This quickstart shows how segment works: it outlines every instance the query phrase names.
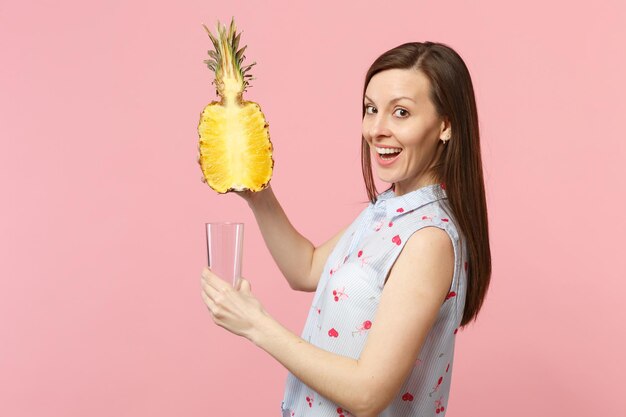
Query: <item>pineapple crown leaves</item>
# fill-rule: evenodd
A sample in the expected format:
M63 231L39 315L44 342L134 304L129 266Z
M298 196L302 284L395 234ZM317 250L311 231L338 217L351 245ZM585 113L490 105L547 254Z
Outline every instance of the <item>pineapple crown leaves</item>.
M228 30L217 20L217 36L213 35L206 25L203 26L211 40L215 50L209 50L208 55L212 58L204 61L210 70L215 72L216 78L212 83L222 84L223 77L229 77L234 79L242 85L242 91L247 91L245 87L249 86L249 80L255 79L249 72L256 62L242 67L242 64L245 59L244 51L246 50L247 44L238 50L241 34L243 32L237 33L233 16ZM220 90L219 84L217 89Z

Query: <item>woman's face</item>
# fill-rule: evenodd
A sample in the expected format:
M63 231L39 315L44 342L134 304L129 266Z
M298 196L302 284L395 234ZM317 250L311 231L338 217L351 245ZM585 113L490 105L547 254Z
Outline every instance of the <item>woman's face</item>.
M378 73L372 77L366 89L364 102L365 112L362 124L362 134L369 145L371 158L376 168L378 176L382 181L395 184L395 195L401 195L437 181L429 170L436 160L445 145L439 139L444 136L449 125L447 121L439 117L428 96L430 84L423 72L412 69L390 69ZM380 155L382 149L401 152Z

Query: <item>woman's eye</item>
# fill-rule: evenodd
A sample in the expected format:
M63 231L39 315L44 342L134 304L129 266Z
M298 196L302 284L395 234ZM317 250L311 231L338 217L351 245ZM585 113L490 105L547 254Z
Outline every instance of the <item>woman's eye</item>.
M399 111L404 112L404 115L399 116L401 117L405 117L408 116L408 111L404 110L406 109L399 108L395 111Z
M404 118L408 116L408 111L404 109L400 108L399 107L396 111L396 114L398 111L402 112L404 112L399 115L401 118ZM377 110L371 105L365 105L365 113L368 114L372 114L377 112L378 111L374 111L370 112L369 109Z
M374 108L374 107L370 105L366 105L365 108L365 112L369 114L372 114L369 112L368 111L369 108Z

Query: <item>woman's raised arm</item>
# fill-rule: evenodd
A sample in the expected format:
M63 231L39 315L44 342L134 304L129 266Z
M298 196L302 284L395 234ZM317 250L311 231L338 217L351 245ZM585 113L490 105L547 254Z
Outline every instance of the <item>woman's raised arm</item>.
M317 248L306 238L298 232L290 222L272 190L271 185L264 190L257 192L242 192L238 194L247 201L254 214L267 247L279 268L287 280L292 289L300 291L315 291L324 265L334 246L344 232L345 228L332 238Z

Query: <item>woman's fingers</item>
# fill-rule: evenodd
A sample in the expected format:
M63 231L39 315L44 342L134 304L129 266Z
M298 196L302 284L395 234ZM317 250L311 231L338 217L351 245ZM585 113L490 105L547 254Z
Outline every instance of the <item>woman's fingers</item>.
M203 287L203 291L202 289L201 295L205 304L208 308L213 315L216 305L215 307L215 304L210 298L207 294L205 290L204 289L204 284L205 286L204 282L202 285Z
M203 278L207 284L216 290L221 292L230 290L232 287L222 279L213 273L208 267L204 267L202 274Z
M217 305L221 300L222 296L219 289L220 283L217 281L223 281L214 274L207 268L205 268L202 273L201 280L202 295L205 302L211 313L215 314L216 309Z
M255 324L260 317L266 314L260 302L251 294L251 283L244 278L240 278L238 288L234 288L228 283L210 271L206 267L202 274L201 281L202 290L201 294L204 302L210 311L213 321L219 326L224 328L234 334L250 338L255 328Z
M232 287L216 275L212 273L206 266L203 271L201 279L202 295L205 303L214 317L218 316L221 312L221 305L226 296L226 293L230 291L235 291Z

